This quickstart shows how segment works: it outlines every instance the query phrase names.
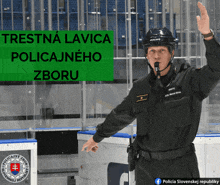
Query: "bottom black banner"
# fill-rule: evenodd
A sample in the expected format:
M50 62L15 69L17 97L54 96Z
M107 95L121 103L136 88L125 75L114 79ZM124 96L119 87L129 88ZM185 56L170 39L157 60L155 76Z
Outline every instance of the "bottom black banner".
M178 178L168 178L170 179L166 178L167 179L163 178L159 178L155 179L155 185L169 184L173 184L184 185L188 184L189 185L205 185L205 184L209 185L213 185L220 184L220 178L206 178L192 179L188 179L182 178L184 179Z

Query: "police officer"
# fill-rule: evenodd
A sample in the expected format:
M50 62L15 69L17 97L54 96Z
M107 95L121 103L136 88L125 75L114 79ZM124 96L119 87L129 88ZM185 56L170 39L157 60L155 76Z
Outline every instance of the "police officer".
M198 15L197 20L198 28L204 38L206 49L207 64L200 69L196 69L185 63L177 65L172 63L174 53L175 39L167 28L154 29L150 29L144 38L143 43L147 59L151 68L150 74L134 82L133 87L130 91L128 96L118 106L112 110L103 123L98 125L96 134L83 145L82 152L87 146L87 152L91 151L96 152L98 148L98 143L116 133L132 122L136 117L137 121L137 136L134 142L134 147L138 152L139 156L135 166L136 180L136 185L149 185L154 184L156 178L199 178L199 173L197 159L195 153L195 148L192 142L195 138L197 133L200 120L201 112L202 100L208 96L210 92L216 85L220 78L220 46L214 37L214 33L209 27L209 17L205 7L198 1L198 6L201 12L201 20Z

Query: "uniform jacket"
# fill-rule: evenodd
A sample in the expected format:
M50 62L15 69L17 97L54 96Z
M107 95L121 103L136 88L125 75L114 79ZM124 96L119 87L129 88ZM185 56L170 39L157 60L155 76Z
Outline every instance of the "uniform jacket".
M208 41L204 40L206 51L207 64L200 69L197 69L185 63L181 65L172 65L167 75L160 78L166 89L166 91L159 93L154 91L154 86L156 77L153 72L134 82L133 86L128 95L121 103L108 114L105 120L102 124L97 125L97 131L93 137L95 142L99 142L108 137L116 133L128 125L136 119L137 119L137 134L136 141L140 149L148 151L165 151L183 147L192 143L196 136L200 120L201 112L202 100L208 96L210 92L217 84L220 78L220 46L215 38Z

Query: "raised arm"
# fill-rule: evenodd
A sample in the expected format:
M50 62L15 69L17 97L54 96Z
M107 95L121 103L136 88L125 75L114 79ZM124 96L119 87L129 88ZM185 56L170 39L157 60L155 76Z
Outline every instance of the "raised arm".
M193 91L198 94L201 99L203 99L207 97L210 92L217 84L220 78L220 46L219 44L213 36L208 36L210 37L204 38L204 43L206 47L206 51L207 65L206 65L200 69L195 69L192 71L191 86ZM210 32L209 21L209 17L206 8L199 2L198 1L198 6L200 10L201 14L201 19L199 15L197 18L198 29L203 35L205 34L209 34Z

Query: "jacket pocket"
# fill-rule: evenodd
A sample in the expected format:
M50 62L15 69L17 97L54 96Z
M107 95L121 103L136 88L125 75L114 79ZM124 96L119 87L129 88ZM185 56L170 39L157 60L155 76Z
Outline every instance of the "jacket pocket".
M188 125L191 124L190 117L190 97L182 97L181 99L165 102L165 106L168 116L168 118L172 126L173 125L175 127L183 127Z

